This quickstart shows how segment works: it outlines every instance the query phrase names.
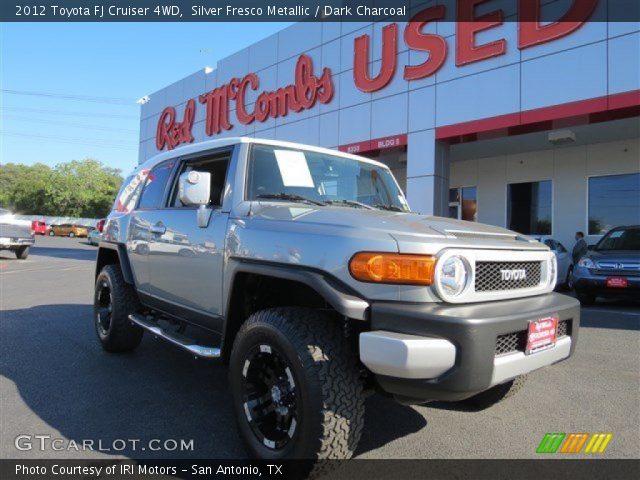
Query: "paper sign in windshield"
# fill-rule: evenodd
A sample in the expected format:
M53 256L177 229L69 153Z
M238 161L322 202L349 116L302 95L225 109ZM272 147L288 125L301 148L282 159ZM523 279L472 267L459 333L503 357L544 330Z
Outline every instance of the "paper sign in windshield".
M274 150L279 170L285 187L307 187L314 188L314 183L304 153L299 151L285 150Z

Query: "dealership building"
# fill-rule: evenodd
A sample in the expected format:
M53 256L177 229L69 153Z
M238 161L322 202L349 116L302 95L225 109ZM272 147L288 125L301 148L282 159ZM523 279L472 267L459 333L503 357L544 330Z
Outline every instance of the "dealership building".
M486 23L456 23L451 8L431 2L416 8L412 22L358 23L297 23L148 96L141 110L140 163L163 150L221 137L244 136L292 141L347 151L377 159L392 168L414 211L504 226L526 234L555 238L571 248L575 231L584 231L592 244L610 227L621 224L640 224L640 22L608 22L615 0L589 0L581 21L550 23L513 21L517 2L484 2L476 7L479 16L502 7L502 18L492 15ZM567 9L573 3L559 0L541 8Z

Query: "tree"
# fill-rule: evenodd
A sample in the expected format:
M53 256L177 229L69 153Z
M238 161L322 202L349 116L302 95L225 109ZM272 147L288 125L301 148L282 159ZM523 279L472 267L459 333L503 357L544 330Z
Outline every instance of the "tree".
M43 164L35 164L30 166L10 164L0 166L0 205L4 205L17 213L41 215L86 217L96 218L105 216L108 212L122 180L119 170L107 167L97 160L86 159L81 161L76 160L57 165L53 168Z

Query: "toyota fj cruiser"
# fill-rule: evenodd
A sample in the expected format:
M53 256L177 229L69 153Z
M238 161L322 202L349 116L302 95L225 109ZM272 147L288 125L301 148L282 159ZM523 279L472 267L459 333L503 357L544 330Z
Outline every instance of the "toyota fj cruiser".
M544 244L502 228L412 213L390 169L376 161L331 150L268 140L229 138L195 144L154 156L126 179L104 227L97 260L93 318L100 343L109 353L135 350L146 331L200 358L215 358L229 365L229 380L240 433L251 455L261 458L349 458L354 452L362 431L365 392L379 391L409 405L433 400L463 402L481 409L509 396L521 387L525 374L568 358L575 349L579 325L579 302L553 292L557 274L556 257Z

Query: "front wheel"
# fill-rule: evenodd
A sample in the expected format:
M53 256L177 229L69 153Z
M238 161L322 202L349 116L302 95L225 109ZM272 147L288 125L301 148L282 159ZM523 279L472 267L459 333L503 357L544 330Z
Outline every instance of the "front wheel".
M28 257L30 248L28 247L30 246L24 246L15 250L15 254L18 260L19 259L25 259Z
M103 348L110 352L124 352L133 350L140 344L144 331L139 327L132 324L128 317L131 314L136 312L140 307L136 293L133 287L125 282L119 265L106 265L98 276L96 281L94 299L94 322L98 338Z
M68 236L71 238L74 238L75 236L76 235L72 232L70 232Z
M50 230L48 235L51 236L55 236L55 232L52 230Z
M271 460L302 458L317 460L351 458L359 441L364 420L363 393L355 355L346 343L341 330L328 315L311 309L292 307L265 309L251 315L242 326L234 342L229 369L230 382L240 434L250 454L254 457Z

